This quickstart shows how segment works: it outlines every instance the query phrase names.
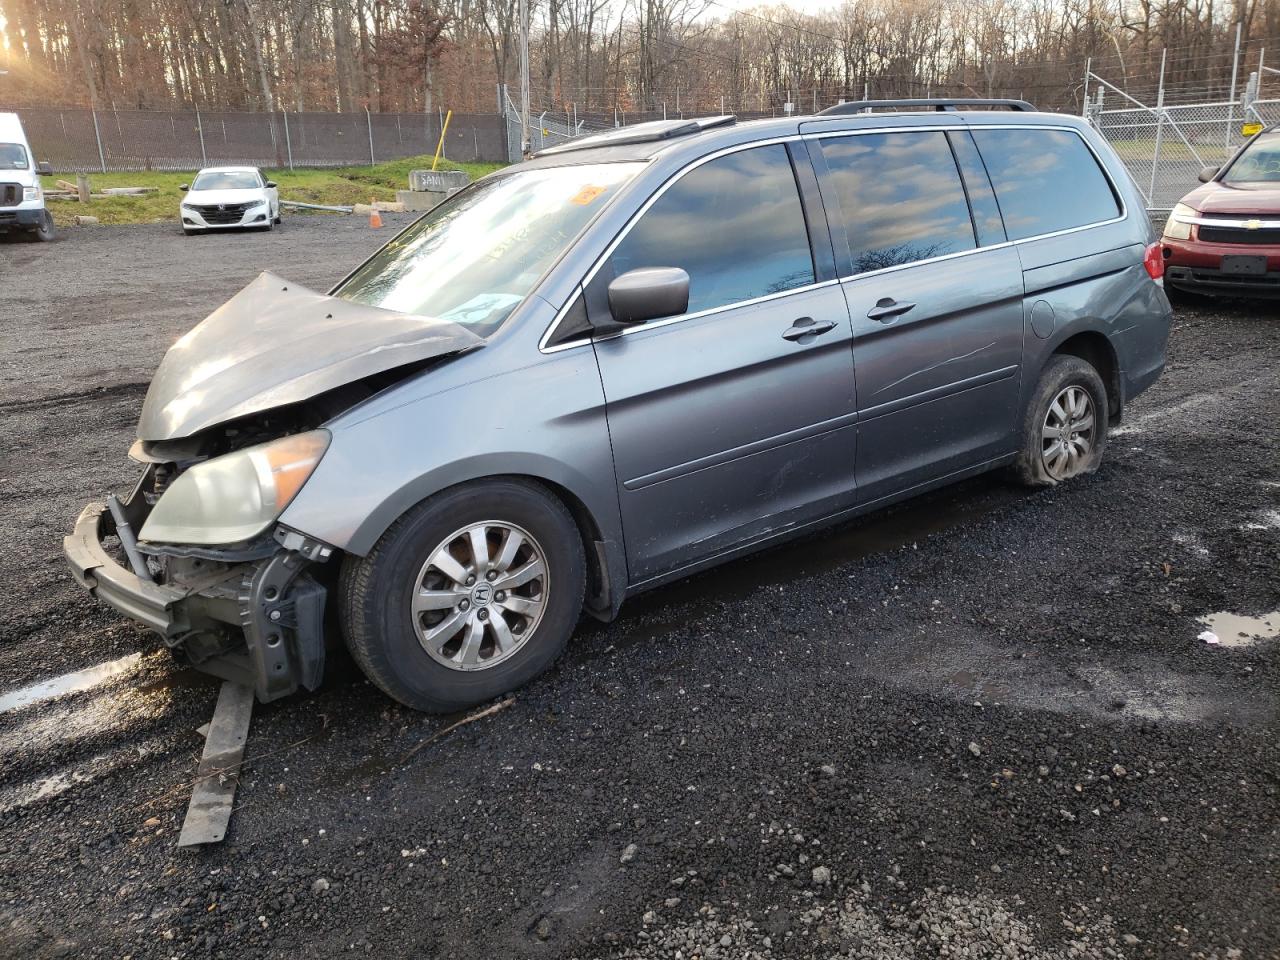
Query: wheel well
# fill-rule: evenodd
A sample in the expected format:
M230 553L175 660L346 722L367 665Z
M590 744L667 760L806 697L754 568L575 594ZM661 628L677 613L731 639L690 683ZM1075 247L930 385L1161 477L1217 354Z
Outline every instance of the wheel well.
M1106 387L1108 396L1108 411L1111 418L1120 416L1122 401L1119 366L1113 347L1105 336L1096 332L1082 332L1067 339L1054 350L1054 354L1066 354L1076 356L1093 366L1098 372Z
M562 502L569 511L581 538L586 564L588 579L586 593L586 604L588 612L598 615L611 607L614 589L602 553L597 546L604 538L596 521L584 503L569 489L557 483L537 476L510 473L507 478L534 483L545 488ZM501 479L496 477L480 479Z

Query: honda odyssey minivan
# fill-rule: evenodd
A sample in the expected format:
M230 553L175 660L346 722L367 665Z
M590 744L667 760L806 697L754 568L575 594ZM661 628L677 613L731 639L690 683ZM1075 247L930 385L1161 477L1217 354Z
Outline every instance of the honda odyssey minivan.
M563 649L582 613L609 620L628 596L811 530L997 467L1036 487L1072 481L1098 468L1111 426L1162 371L1170 318L1160 255L1141 198L1110 149L1084 122L1011 101L849 103L814 116L739 123L732 117L647 123L564 144L475 182L416 221L324 295L265 273L175 343L161 362L144 403L131 456L143 467L131 495L86 507L64 547L74 574L95 596L155 630L186 664L249 684L266 701L321 682L327 638L339 633L368 677L391 697L420 710L452 711L516 688L546 669Z

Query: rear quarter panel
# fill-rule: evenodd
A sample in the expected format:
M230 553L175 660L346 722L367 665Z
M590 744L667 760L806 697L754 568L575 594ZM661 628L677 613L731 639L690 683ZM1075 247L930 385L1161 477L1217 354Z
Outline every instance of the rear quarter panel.
M1074 117L1047 114L1027 120L1028 124L1076 130L1090 147L1109 178L1121 204L1122 214L1112 221L1047 236L1015 242L1022 264L1024 280L1024 353L1027 375L1023 379L1023 403L1028 403L1037 386L1038 373L1054 352L1076 334L1091 332L1102 335L1111 346L1118 371L1118 407L1151 384L1163 368L1172 311L1162 285L1152 281L1142 264L1145 249L1155 238L1143 198L1114 151L1086 122ZM1008 116L992 112L964 114L971 126L1008 124Z

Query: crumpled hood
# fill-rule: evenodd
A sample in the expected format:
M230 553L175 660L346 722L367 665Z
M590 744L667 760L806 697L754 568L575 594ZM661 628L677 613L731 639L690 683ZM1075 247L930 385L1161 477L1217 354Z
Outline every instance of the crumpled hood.
M404 365L481 346L485 341L457 323L369 306L321 294L265 272L175 343L164 356L149 387L138 426L138 437L146 442L185 438L216 424L304 400L368 376Z

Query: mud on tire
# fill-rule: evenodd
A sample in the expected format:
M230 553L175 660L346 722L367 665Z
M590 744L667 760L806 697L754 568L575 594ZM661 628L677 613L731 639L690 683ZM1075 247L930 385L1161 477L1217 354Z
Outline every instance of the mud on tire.
M1106 388L1098 372L1091 364L1076 356L1061 354L1052 357L1043 370L1033 395L1024 413L1021 425L1019 451L1013 467L1016 478L1029 487L1053 486L1078 476L1094 472L1102 460L1106 445L1109 410ZM1069 427L1086 422L1081 418L1073 418L1063 402L1063 395L1069 392L1079 400L1081 390L1087 396L1091 426L1089 431L1072 431ZM1073 455L1065 459L1045 456L1054 444L1053 430L1063 434L1062 441L1070 445Z

